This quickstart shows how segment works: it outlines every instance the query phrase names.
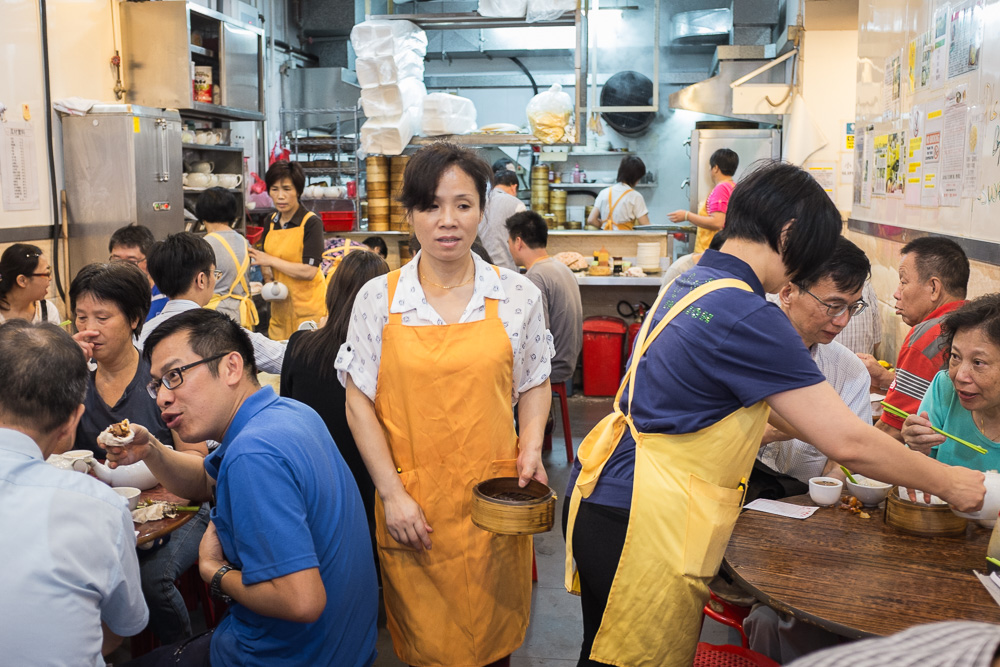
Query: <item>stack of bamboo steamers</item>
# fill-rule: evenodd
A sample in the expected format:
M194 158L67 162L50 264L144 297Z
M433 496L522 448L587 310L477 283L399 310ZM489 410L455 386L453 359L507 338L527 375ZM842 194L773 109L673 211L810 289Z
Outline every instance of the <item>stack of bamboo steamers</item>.
M410 156L396 156L391 158L384 156L371 156L366 159L368 212L368 231L394 231L409 232L409 227L404 207L397 201L403 186L405 168Z

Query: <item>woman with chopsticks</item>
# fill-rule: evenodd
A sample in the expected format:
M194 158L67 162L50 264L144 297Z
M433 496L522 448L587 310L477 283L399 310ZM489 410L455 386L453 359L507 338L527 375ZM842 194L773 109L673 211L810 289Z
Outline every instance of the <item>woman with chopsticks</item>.
M475 152L443 141L420 150L408 161L400 200L406 209L421 249L405 267L366 283L355 301L348 333L335 364L346 390L347 420L376 488L376 533L389 630L397 656L408 665L468 667L509 664L509 654L523 642L530 610L531 538L488 533L471 522L472 487L478 482L495 477L519 477L522 487L532 479L547 482L540 456L551 393L549 378L552 349L539 290L520 274L487 264L471 252L483 211L491 169ZM520 440L514 433L513 404L519 407Z
M696 649L709 580L716 574L738 514L761 436L770 417L773 425L870 478L929 490L961 508L980 507L985 492L982 473L944 465L908 449L855 416L826 381L784 313L764 299L788 281L806 281L831 252L842 225L840 215L820 186L803 170L785 163L766 163L735 187L727 214L727 236L720 251L707 250L698 265L664 288L638 334L626 375L615 401L615 410L584 439L568 487L566 588L581 593L584 633L579 665L690 666Z
M919 407L918 414L907 416L901 433L907 445L944 463L985 471L1000 469L1000 292L974 299L946 316L942 324L942 330L950 350L947 370L940 371L933 379ZM933 425L978 447L980 452L932 430Z

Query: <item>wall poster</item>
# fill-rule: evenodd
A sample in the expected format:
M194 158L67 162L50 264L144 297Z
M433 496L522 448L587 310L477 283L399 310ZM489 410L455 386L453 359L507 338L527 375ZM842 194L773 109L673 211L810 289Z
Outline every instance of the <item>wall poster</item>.
M40 208L39 191L39 184L37 176L34 130L28 122L0 122L2 129L0 148L0 189L2 193L3 208L7 211L33 210Z
M951 9L949 19L948 78L953 78L978 69L983 41L983 0L967 0Z
M947 45L949 6L945 4L934 11L932 28L933 38L931 46L931 88L941 87L944 83L946 74L947 60L946 45Z
M926 106L922 160L923 174L921 201L921 206L935 208L939 205L939 198L938 193L939 185L938 181L941 157L941 138L943 123L943 109L941 103L935 102Z
M983 133L983 113L981 108L977 106L969 106L967 120L965 158L962 197L975 197L979 173L978 162L981 137Z
M962 191L962 183L965 165L965 154L967 119L967 86L963 84L949 91L945 101L943 121L941 173L940 182L940 206L959 207Z
M910 113L910 133L906 153L906 165L904 201L907 206L920 206L921 200L921 187L923 170L922 165L923 153L922 149L924 128L924 109L922 105L915 105Z

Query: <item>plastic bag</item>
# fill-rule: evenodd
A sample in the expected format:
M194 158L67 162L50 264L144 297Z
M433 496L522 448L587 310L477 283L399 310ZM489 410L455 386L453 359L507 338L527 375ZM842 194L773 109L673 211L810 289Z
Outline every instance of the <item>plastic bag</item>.
M368 89L383 85L391 85L407 78L423 79L424 71L424 57L413 51L406 51L397 54L367 58L356 58L355 67L359 84L362 89Z
M526 15L526 22L552 21L558 18L568 11L575 11L577 6L577 0L527 0Z
M485 17L524 17L526 14L527 0L479 0L478 7L478 13Z
M368 58L395 54L413 50L422 57L426 54L427 38L424 31L411 22L403 20L373 20L365 21L354 26L351 32L351 40L356 56L360 58Z
M422 133L426 136L432 136L467 133L476 129L476 109L472 101L466 98L446 93L430 93L423 99Z
M361 128L361 149L364 154L373 155L400 155L413 137L420 128L421 122L421 109L419 105L410 108L398 116L375 118L369 118Z
M550 144L562 141L567 134L567 129L570 124L573 110L573 104L569 95L562 91L560 84L554 84L549 90L538 94L533 97L526 108L529 125L532 132L542 144Z
M426 88L421 80L409 77L394 84L361 90L361 101L366 117L372 118L401 115L408 108L421 105L426 93Z

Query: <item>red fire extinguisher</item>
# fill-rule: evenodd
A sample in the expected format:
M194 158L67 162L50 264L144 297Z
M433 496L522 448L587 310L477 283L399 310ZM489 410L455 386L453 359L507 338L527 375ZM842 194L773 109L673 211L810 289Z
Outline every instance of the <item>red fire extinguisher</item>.
M618 302L617 309L619 314L624 318L633 318L633 323L629 325L627 333L627 356L631 354L635 338L638 334L642 325L642 321L650 307L648 303L642 302L632 304L623 300Z

